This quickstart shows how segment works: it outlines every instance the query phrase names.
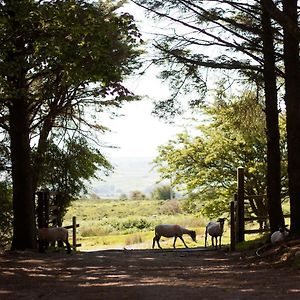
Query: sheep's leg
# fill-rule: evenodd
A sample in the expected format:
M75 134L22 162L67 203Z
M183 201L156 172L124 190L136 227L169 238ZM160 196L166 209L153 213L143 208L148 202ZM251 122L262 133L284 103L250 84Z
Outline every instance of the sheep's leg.
M221 235L219 238L219 248L221 248Z
M70 254L71 254L71 246L68 240L65 241L65 242L67 249L67 253Z
M213 248L214 246L217 250L218 244L218 240L216 236L214 236L213 238L212 236L212 240Z
M162 249L162 247L160 245L159 241L161 237L160 236L156 236L155 238L157 242L159 248Z
M152 249L154 249L155 245L156 237L156 235L153 239Z
M207 246L207 229L206 227L205 236L205 249Z
M181 239L186 248L188 248L188 247L185 242L183 238L183 237L180 236L179 238Z
M156 241L159 248L162 249L162 247L160 245L159 241L161 237L157 235L155 235L154 239L153 237L153 241L152 248L156 247L155 246L155 241Z
M176 248L175 245L177 238L177 236L174 237L173 248Z
M214 248L214 239L213 235L211 239L212 241L212 245Z

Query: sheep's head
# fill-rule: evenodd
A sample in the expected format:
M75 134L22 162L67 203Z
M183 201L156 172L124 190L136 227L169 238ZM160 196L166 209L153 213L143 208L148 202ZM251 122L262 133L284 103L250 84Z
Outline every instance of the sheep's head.
M289 228L288 230L287 225L283 226L280 226L278 230L282 233L285 233L285 235L288 235L289 231Z
M193 241L196 242L197 242L196 239L196 232L194 231L190 231L190 235Z
M219 218L217 221L222 225L224 225L226 218Z

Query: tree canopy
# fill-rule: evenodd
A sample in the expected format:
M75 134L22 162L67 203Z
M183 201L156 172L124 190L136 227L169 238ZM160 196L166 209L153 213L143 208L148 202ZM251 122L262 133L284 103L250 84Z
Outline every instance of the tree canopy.
M123 101L135 99L123 84L123 80L139 66L137 58L141 52L139 48L141 41L140 36L132 16L126 13L117 13L121 3L75 0L61 1L5 0L0 2L0 37L1 41L0 62L0 105L1 109L0 124L4 134L8 137L12 175L13 191L14 233L12 249L35 248L35 224L33 195L40 177L48 140L54 132L64 135L68 131L80 131L84 135L90 137L90 128L103 130L97 119L97 114L111 107L119 107ZM34 161L32 155L33 147L35 152Z
M258 87L264 94L267 141L267 187L268 209L271 231L275 231L285 223L282 211L280 195L281 191L280 180L281 176L280 137L278 109L281 92L284 93L288 157L288 175L291 218L291 235L300 235L300 220L297 216L300 212L300 185L298 179L300 175L300 159L296 149L300 148L299 87L300 70L299 65L299 24L298 20L299 8L297 0L286 0L278 1L264 0L242 1L224 1L216 0L208 1L170 0L166 1L152 0L131 0L144 8L154 17L169 23L164 32L160 31L154 45L158 51L158 58L152 61L162 65L166 65L165 69L191 70L188 72L168 72L171 80L177 80L175 96L188 80L194 80L194 74L199 74L206 68L223 70L230 80L241 83L246 81ZM198 87L205 85L205 72L198 78ZM199 100L203 99L203 93L191 103L199 104ZM238 70L237 80L231 80L237 75L230 70ZM175 106L169 105L168 113ZM173 103L171 98L165 104ZM159 107L164 106L162 102Z
M198 125L196 133L191 134L186 131L178 135L177 139L169 141L168 145L161 146L157 157L155 161L161 174L162 179L173 177L174 184L189 192L187 197L191 197L202 206L202 212L211 217L217 217L223 214L227 214L230 201L232 201L236 188L236 177L237 167L246 166L246 178L245 191L246 195L261 195L266 194L266 144L264 112L262 103L257 102L256 95L250 92L245 92L240 96L227 95L218 91L214 103L203 108L207 119L204 125ZM260 203L253 201L250 212L260 216L267 215L266 203ZM286 177L286 166L283 166L282 186L287 187ZM282 156L286 158L285 142L282 140Z

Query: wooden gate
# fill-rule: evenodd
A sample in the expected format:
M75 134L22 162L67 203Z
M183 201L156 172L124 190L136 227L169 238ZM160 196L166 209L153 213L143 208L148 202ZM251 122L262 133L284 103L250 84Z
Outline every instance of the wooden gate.
M57 222L59 212L59 208L51 206L51 197L56 196L53 192L51 196L49 192L50 191L41 191L37 192L37 210L36 208L37 216L37 220L38 228L48 228L50 223L52 223L52 226L55 227L58 225ZM76 218L77 217L73 216L72 221L72 225L65 226L64 228L68 229L72 229L72 246L73 250L76 250L76 248L81 246L81 244L77 244L76 235L76 230L79 226L80 225L76 223Z
M266 224L268 220L266 216L245 217L245 202L255 199L266 199L266 195L251 195L245 196L244 185L245 179L244 168L240 166L237 170L237 192L234 196L234 200L231 202L230 211L231 236L231 250L235 250L235 244L245 241L245 234L261 233L269 231L268 227L262 225L263 223ZM258 229L245 229L245 222L252 222L257 220L260 224Z

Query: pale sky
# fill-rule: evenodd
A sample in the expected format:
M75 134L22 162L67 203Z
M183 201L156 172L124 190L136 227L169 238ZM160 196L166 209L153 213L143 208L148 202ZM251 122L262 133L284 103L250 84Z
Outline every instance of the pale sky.
M143 100L124 104L122 108L117 110L117 113L124 115L111 119L107 118L101 119L101 124L109 128L112 131L100 136L101 144L119 147L115 149L105 147L101 149L102 152L115 167L114 173L106 178L104 182L99 181L93 182L94 191L102 197L109 194L113 196L117 194L116 189L126 193L133 190L140 190L144 192L152 186L154 186L159 177L152 169L151 163L158 154L157 147L166 144L169 140L175 138L177 133L182 132L187 122L182 118L176 118L173 124L169 124L159 119L151 114L153 107L153 100L159 100L168 98L170 92L167 85L162 82L157 78L158 72L157 68L154 66L149 68L146 74L126 81L125 85L136 95L144 96ZM151 28L149 19L145 19L142 10L130 4L129 12L135 16L143 36L144 40L151 39Z
M166 99L170 94L167 84L162 83L157 77L159 73L156 67L152 65L143 76L137 77L126 81L126 85L134 94L144 96L144 100L135 102L127 103L120 109L116 111L125 116L105 121L104 124L112 131L100 139L109 144L119 147L119 149L104 149L104 153L107 153L109 157L149 157L154 158L157 154L157 147L162 144L165 144L170 138L174 138L177 133L181 132L182 128L180 126L184 123L177 119L176 123L171 125L150 114L153 109L153 100ZM152 36L149 32L153 31L150 18L145 18L142 9L131 3L125 7L135 18L144 40L151 40Z
M152 71L145 75L137 79L129 81L126 85L136 94L141 95L145 95L145 99L124 104L122 108L116 111L124 116L117 117L104 123L111 131L104 136L104 141L115 146L119 147L119 149L103 149L110 157L150 157L154 158L157 154L157 146L164 144L170 139L175 137L177 133L181 132L183 122L180 118L175 119L175 124L169 124L159 119L151 114L153 107L153 99L167 98L169 92L168 87L157 79L155 73Z
M143 100L127 103L117 112L124 115L111 119L107 118L102 124L112 130L100 137L102 144L118 147L119 148L102 148L101 151L107 157L114 167L114 173L107 177L103 181L95 180L92 185L92 190L101 197L111 197L116 198L123 193L129 195L131 191L138 190L144 193L150 193L160 176L153 170L153 166L151 163L158 154L157 148L160 145L166 144L170 139L175 138L176 134L183 130L180 124L185 123L180 119L174 124L169 124L151 115L153 107L152 101L148 97ZM151 97L158 97L167 92L167 88L150 74L139 79L135 82L130 82L131 89L134 93Z

